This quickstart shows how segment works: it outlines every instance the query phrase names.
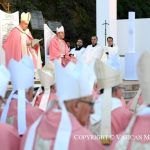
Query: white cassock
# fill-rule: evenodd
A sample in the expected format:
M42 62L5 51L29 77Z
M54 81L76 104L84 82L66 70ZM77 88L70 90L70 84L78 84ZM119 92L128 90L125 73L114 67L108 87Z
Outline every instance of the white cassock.
M112 46L114 47L109 47L107 46L103 48L103 55L101 59L101 61L107 64L113 68L119 70L120 70L120 62L118 52L118 46L114 45ZM106 53L107 51L109 54L108 56Z
M103 54L103 50L101 46L98 44L97 45L93 47L92 45L88 45L86 49L85 50L84 54L83 55L83 60L86 62L84 63L90 64L94 62L95 62L96 59L101 58Z
M76 50L76 48L71 49L71 52L69 53L74 54L75 57L77 58L81 56L82 56L85 51L85 48L83 46L80 50Z

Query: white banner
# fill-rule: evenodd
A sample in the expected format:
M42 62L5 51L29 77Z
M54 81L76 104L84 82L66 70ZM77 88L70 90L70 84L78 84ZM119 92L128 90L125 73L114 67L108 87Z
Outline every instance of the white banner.
M2 11L0 9L0 64L4 64L5 66L5 53L2 47L3 46L3 42L4 42L11 29L18 25L19 25L19 13L18 11L14 13L10 14Z
M49 28L47 24L44 24L44 40L45 54L45 64L48 60L49 62L49 47L50 41L55 35L55 33Z

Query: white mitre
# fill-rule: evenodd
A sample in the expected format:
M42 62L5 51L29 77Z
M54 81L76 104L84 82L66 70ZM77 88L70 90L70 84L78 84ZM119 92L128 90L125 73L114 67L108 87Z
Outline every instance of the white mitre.
M57 90L57 94L62 101L66 101L75 99L92 95L92 92L94 83L94 79L91 72L92 70L89 69L87 65L80 64L80 65L70 62L65 68L59 65L60 64L55 65L56 68L55 69L56 82Z
M137 109L135 114L132 117L126 129L125 130L123 135L116 144L115 146L115 150L120 150L121 147L121 150L125 150L128 149L129 141L130 143L130 138L124 138L124 135L131 135L133 127L136 123L136 120L137 116L149 116L150 114L150 108L146 106L145 105L146 104L150 104L150 72L149 68L150 64L150 52L146 51L144 52L143 52L139 59L137 66L137 72L140 84L140 87L142 91L142 96L144 103L144 105L143 105L142 105ZM138 142L134 142L132 145L132 149L139 147L139 143Z
M15 91L18 91L17 98L18 101L17 102L18 126L18 131L19 135L21 135L25 133L26 129L26 101L25 91L29 89L31 87L33 87L34 83L34 67L33 62L30 57L26 56L25 56L19 61L17 61L13 59L11 59L8 65L8 68L10 72L11 76L11 81L13 86L13 90L10 95L7 101L5 106L4 107L1 118L1 123L5 123L6 121L7 116L11 100Z
M49 102L50 90L50 86L54 85L55 83L54 68L54 63L52 62L47 62L45 66L43 68L38 70L38 74L41 84L41 86L45 87L44 88L44 92L42 96L42 98L39 105L39 108L45 111L47 108L47 106ZM35 96L32 102L33 107L34 105L38 95L42 92L43 92L42 87L40 87L37 91Z
M42 70L38 70L39 77L41 82L41 84L44 88L44 92L40 103L39 106L39 108L45 111L47 110L49 100L50 92L50 86L54 85L55 81L54 79L54 75L50 70L46 70L40 69Z
M42 69L38 70L39 77L41 82L41 84L44 88L44 90L50 89L50 86L53 85L54 85L54 77L53 72L52 74L49 70L45 70Z
M113 87L119 85L122 81L121 73L119 71L115 70L110 66L109 66L101 61L102 60L97 60L95 64L95 73L97 78L97 82L99 86L101 89Z
M101 140L102 144L111 144L112 139L111 138L111 115L112 101L111 103L112 97L112 87L119 85L122 81L121 74L120 72L115 70L111 67L107 65L100 60L97 60L95 64L95 71L97 79L97 82L100 88L103 89L104 89L104 99L102 103L101 114L102 112L101 127Z
M57 26L56 31L57 33L60 32L64 32L64 27L62 25L61 27L58 28Z
M150 62L150 52L147 51L143 53L140 58L137 66L137 71L139 79L141 90L142 88L142 96L145 104L150 104L150 68L149 70Z
M31 19L31 13L27 12L28 13L23 12L21 15L21 21L23 21L28 24L29 24L29 23Z
M55 60L55 70L56 86L59 103L61 105L62 113L61 119L57 133L54 148L55 150L59 150L61 144L61 150L65 150L68 149L71 135L72 129L72 127L71 122L64 104L64 101L70 101L78 99L78 98L90 96L92 95L93 87L95 79L91 74L92 69L89 69L89 67L82 64L75 64L71 62L64 68L57 62ZM64 135L65 133L65 143L62 139Z

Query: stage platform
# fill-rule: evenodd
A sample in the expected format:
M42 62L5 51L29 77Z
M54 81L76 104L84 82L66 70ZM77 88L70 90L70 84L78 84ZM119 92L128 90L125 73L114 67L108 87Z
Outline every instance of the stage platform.
M123 96L127 101L133 98L136 94L139 88L139 81L137 80L131 81L127 80L123 80L122 87L123 92Z

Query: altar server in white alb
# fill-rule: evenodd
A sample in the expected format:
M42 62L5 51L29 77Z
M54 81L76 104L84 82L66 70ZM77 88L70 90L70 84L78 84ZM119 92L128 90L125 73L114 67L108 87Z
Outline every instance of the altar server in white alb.
M70 53L72 54L77 58L81 56L82 56L85 51L85 48L83 46L83 40L80 38L79 38L76 43L76 47L70 50L72 51Z
M91 39L91 45L88 45L87 48L86 48L82 58L85 62L85 63L90 64L94 63L96 59L101 58L103 53L103 50L101 46L100 45L99 43L98 45L98 37L96 36L92 36Z
M101 59L102 61L103 62L109 65L115 69L118 70L120 70L119 53L118 55L119 50L118 52L118 47L115 43L114 45L113 38L114 37L107 37L107 47L106 45L103 49L103 55Z

